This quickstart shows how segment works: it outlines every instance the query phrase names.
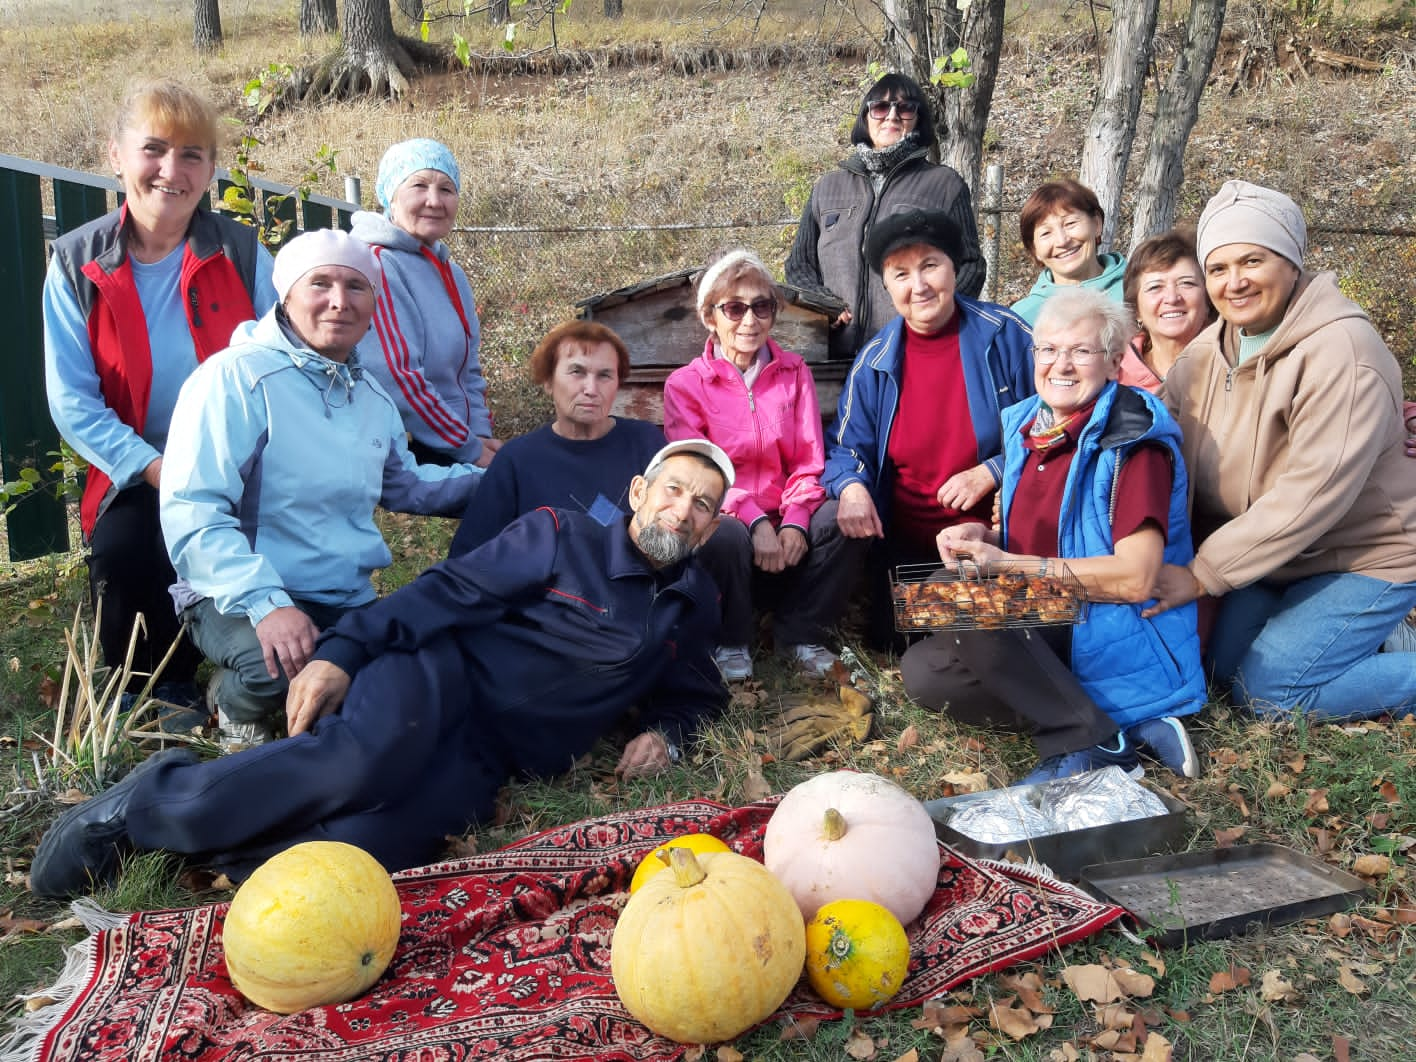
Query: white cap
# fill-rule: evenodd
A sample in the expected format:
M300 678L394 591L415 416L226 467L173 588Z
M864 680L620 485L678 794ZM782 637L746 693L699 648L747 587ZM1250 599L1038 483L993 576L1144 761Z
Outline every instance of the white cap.
M285 244L276 255L272 275L272 282L279 300L283 302L290 288L304 275L315 268L334 265L348 267L364 275L376 293L379 289L382 275L381 268L371 248L364 242L339 229L318 229L301 234Z
M719 447L707 439L684 439L669 443L654 455L644 473L645 478L652 478L653 474L662 466L666 459L677 454L690 453L699 455L710 460L723 477L727 488L731 488L735 480L735 472L730 457Z

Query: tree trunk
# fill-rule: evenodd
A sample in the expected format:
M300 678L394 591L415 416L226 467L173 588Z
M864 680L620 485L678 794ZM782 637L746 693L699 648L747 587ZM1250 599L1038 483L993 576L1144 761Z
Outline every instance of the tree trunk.
M194 0L193 45L199 51L211 51L219 48L223 40L219 8L219 0Z
M487 16L489 23L500 24L510 21L510 0L490 0L487 10Z
M1101 74L1101 84L1085 136L1079 179L1095 192L1105 213L1101 250L1109 249L1115 235L1123 185L1140 109L1158 12L1158 0L1115 0L1109 43Z
M956 170L969 186L975 205L979 202L984 137L996 84L1003 39L1005 0L974 0L965 12L960 42L969 54L974 81L966 88L945 90L941 108L942 120L937 126L941 147L941 160Z
M422 23L424 16L424 0L397 0L399 9L406 18L416 27Z
M1192 0L1181 48L1171 75L1157 101L1156 114L1138 190L1131 237L1132 250L1142 240L1170 229L1174 224L1178 191L1183 180L1183 158L1185 147L1198 115L1199 103L1213 63L1226 11L1226 0Z
M336 0L301 0L299 11L299 31L302 36L309 36L330 34L338 32L338 24Z
M611 19L620 19L623 15L623 0L604 0L603 9L604 17Z

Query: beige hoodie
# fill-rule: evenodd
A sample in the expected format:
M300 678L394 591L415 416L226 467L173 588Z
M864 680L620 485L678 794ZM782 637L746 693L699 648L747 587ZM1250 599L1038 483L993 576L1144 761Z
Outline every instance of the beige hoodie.
M1219 595L1261 579L1289 582L1324 572L1353 572L1392 582L1416 581L1416 462L1405 457L1401 375L1395 359L1360 308L1339 292L1333 273L1302 274L1288 310L1268 344L1242 364L1236 364L1237 330L1221 319L1194 339L1166 379L1163 395L1184 433L1183 452L1191 483L1193 528L1199 548L1192 569L1209 594Z

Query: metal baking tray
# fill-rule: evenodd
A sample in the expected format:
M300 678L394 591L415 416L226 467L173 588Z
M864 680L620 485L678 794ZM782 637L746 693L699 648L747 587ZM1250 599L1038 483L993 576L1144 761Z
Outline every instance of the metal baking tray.
M1050 576L1031 575L1011 570L998 571L965 562L956 570L943 568L938 562L897 566L891 579L896 631L904 632L1011 629L1053 625L1071 625L1084 621L1088 604L1084 585L1061 563L1053 561Z
M990 843L977 840L951 828L947 823L954 813L969 803L993 796L994 791L935 799L923 803L934 822L937 837L957 851L974 858L1005 860L1009 854L1046 865L1057 878L1075 883L1084 866L1172 850L1183 845L1187 837L1187 805L1167 792L1148 786L1168 809L1167 814L1065 831L1003 843ZM1013 786L1024 799L1037 786Z
M1125 908L1140 921L1145 936L1162 946L1181 946L1187 941L1210 940L1239 934L1252 924L1275 925L1343 910L1358 903L1368 892L1364 883L1352 875L1278 844L1259 844L1151 857L1082 867L1080 884L1099 898Z

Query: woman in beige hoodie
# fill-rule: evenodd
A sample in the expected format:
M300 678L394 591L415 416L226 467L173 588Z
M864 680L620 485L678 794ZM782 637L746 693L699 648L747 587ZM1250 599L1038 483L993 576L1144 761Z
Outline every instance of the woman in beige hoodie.
M1340 293L1333 274L1303 271L1306 225L1298 206L1283 193L1232 179L1208 203L1199 222L1198 247L1208 292L1220 316L1181 356L1166 379L1164 394L1184 433L1183 454L1191 479L1196 557L1190 565L1163 567L1151 615L1207 595L1219 598L1219 616L1208 647L1213 677L1262 714L1285 715L1299 710L1326 719L1362 718L1416 707L1416 653L1379 652L1384 639L1416 604L1416 463L1406 459L1401 377L1396 361L1362 310Z

